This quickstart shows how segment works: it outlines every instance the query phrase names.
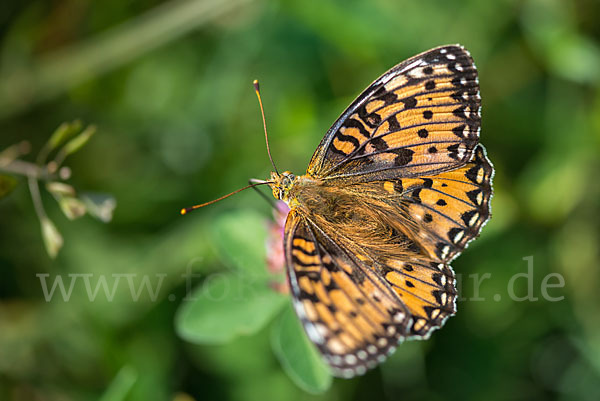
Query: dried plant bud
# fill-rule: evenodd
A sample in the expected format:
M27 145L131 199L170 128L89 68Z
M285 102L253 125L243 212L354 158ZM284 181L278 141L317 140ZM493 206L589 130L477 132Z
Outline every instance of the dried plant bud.
M88 193L84 194L81 194L80 199L84 202L86 209L89 214L105 223L111 222L113 216L113 212L116 207L116 200L112 196L104 194L93 194Z
M67 183L53 181L46 184L46 189L51 193L57 196L68 196L73 197L77 194L75 190L71 185L65 184Z
M61 209L67 218L71 220L74 220L85 215L86 211L86 205L80 200L76 198L72 197L61 197L58 202Z
M62 247L64 243L63 237L57 229L52 221L48 218L44 216L40 220L43 239L47 252L51 258L55 258Z
M68 180L71 176L72 172L70 168L68 167L61 167L58 172L59 178L62 180Z
M49 174L53 174L57 171L58 167L58 163L54 161L50 161L47 165L46 167Z

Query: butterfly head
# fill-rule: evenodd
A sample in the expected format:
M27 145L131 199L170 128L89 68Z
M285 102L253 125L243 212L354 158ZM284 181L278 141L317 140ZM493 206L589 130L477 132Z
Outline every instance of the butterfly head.
M289 195L290 191L294 184L296 180L296 176L288 171L286 171L280 174L276 172L271 172L271 178L272 184L270 184L273 192L273 196L277 199L287 202L289 201Z

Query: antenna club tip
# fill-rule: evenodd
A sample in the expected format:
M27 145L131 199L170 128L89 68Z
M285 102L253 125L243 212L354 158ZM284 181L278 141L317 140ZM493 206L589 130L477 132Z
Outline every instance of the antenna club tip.
M259 89L259 83L257 79L256 78L253 82L253 84L255 91L257 91L258 93Z
M184 215L188 213L188 210L186 208L182 208L180 212L182 216L183 215Z

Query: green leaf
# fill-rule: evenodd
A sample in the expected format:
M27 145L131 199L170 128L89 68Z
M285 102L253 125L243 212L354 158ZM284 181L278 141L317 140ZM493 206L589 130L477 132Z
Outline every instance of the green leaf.
M293 310L291 304L289 304L278 322L274 327L272 333L272 345L275 353L287 374L297 385L309 393L316 394L322 393L329 389L332 383L332 376L327 366L316 348L306 335L299 320Z
M9 194L15 188L17 184L17 180L14 177L7 175L0 174L0 199L1 199Z
M287 298L269 288L265 280L261 280L253 276L229 273L210 275L197 291L186 299L180 308L176 320L176 327L180 336L190 342L216 344L225 343L241 335L250 335L257 332L266 325L269 321L285 304Z
M56 148L74 135L80 130L82 125L80 121L77 120L70 123L65 122L60 125L53 133L49 139L46 145L49 151L50 151Z
M61 152L65 157L77 151L83 147L89 140L93 136L96 131L96 126L90 125L83 131L65 144L61 150Z
M266 262L265 247L267 232L266 226L267 222L267 218L255 212L245 210L224 214L218 219L213 226L213 234L221 257L233 267L241 268L244 272L263 277L267 275Z
M78 133L81 129L82 124L78 119L70 123L64 122L55 130L39 153L37 159L37 163L41 165L44 164L49 154L54 150Z
M125 364L119 371L100 399L100 401L122 401L126 399L132 388L138 379L138 375L135 369L131 366Z
M546 222L557 222L569 215L585 197L588 187L587 183L590 178L586 175L590 157L582 152L570 152L564 149L560 151L544 152L537 156L534 163L522 172L520 180L520 192L525 198L524 206L529 206L529 211L536 219ZM562 188L558 192L556 188Z

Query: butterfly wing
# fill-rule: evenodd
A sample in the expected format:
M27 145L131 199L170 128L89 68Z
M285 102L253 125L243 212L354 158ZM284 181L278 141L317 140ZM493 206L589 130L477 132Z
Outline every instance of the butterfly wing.
M474 149L473 159L463 167L431 176L424 176L417 178L405 178L381 182L375 184L383 189L381 197L387 201L399 218L400 224L408 230L408 235L414 243L415 255L392 257L382 254L386 268L383 274L388 282L399 295L413 317L413 323L410 329L410 336L426 339L431 330L442 326L446 318L456 312L455 304L456 292L454 281L454 274L449 264L477 236L490 217L490 201L492 194L493 167L487 158L482 144ZM375 186L374 182L365 185Z
M449 264L479 232L490 216L489 207L493 169L482 146L478 145L480 125L480 102L477 72L469 53L461 46L445 46L422 53L394 67L377 80L358 97L329 130L310 161L306 174L320 185L307 199L318 198L323 201L310 204L300 201L297 209L291 211L286 224L285 245L288 274L296 310L309 337L317 346L337 375L347 377L361 373L385 359L396 343L407 337L425 338L456 311L455 275Z
M460 168L434 175L425 175L418 178L410 178L384 182L383 186L391 196L396 198L396 207L405 207L415 224L416 230L414 234L424 252L432 258L441 262L448 263L461 253L471 240L477 237L490 216L490 202L492 194L492 181L494 170L482 145L477 145L474 151L472 160Z
M299 209L290 211L285 230L285 249L289 280L296 310L310 339L315 343L337 376L352 377L379 363L406 337L427 338L431 331L442 326L447 318L456 312L456 290L454 273L449 264L480 231L489 218L489 206L493 168L480 144L474 150L473 159L461 168L431 176L354 184L344 189L356 200L358 211L369 217L363 223L371 228L368 219L376 219L383 228L372 230L369 239L362 233L354 236L342 225L333 228L318 216ZM357 244L351 250L349 244Z
M353 256L346 252L304 216L292 210L288 216L285 228L285 248L288 276L295 309L309 338L319 349L335 375L348 378L366 371L384 360L395 348L396 344L407 335L411 320L406 308L392 289L374 272L363 267Z
M411 177L437 173L458 167L470 160L474 148L478 141L480 128L480 104L479 87L476 69L468 51L457 44L433 49L406 60L388 71L369 86L349 107L328 131L312 158L307 171L308 176L327 179L342 178L346 181L354 179L361 182L385 179L392 177Z

